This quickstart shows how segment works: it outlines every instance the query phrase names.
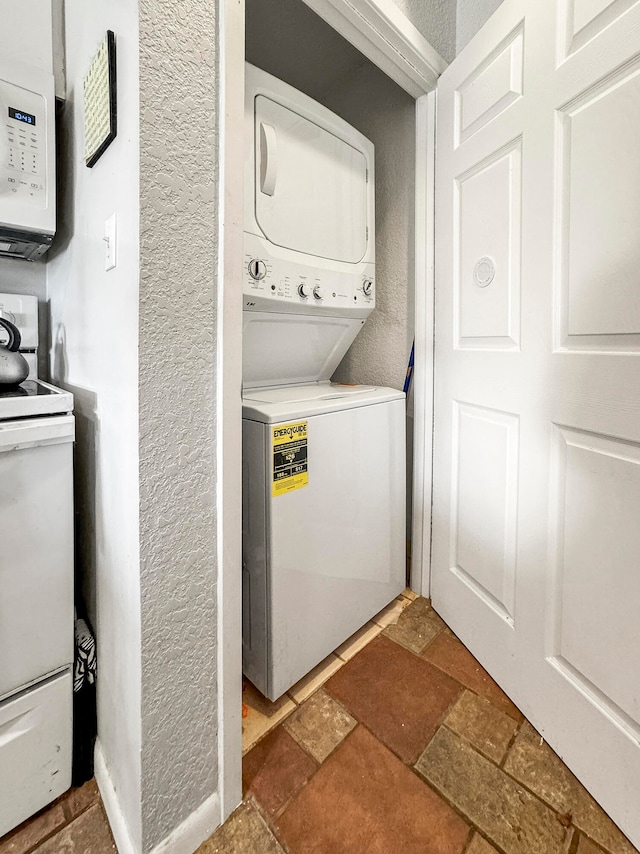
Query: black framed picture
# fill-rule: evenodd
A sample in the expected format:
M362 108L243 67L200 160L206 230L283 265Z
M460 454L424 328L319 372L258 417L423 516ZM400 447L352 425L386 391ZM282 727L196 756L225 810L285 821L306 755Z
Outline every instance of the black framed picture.
M117 135L117 95L115 34L109 29L92 61L84 80L84 118L85 140L85 163L87 167L92 168Z

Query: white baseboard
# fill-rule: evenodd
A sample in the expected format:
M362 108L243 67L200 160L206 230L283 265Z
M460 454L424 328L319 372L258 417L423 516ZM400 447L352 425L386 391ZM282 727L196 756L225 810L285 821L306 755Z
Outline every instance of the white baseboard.
M140 847L134 843L130 833L129 828L120 806L119 799L109 773L99 739L97 739L94 754L95 776L109 822L119 854L140 854Z
M150 854L193 854L202 843L214 832L221 822L221 809L219 793L215 792L208 798L161 842L153 848Z
M221 822L221 807L219 795L216 791L208 798L161 842L153 848L149 854L193 854L201 844L214 832ZM142 849L140 843L134 844L129 827L122 812L116 791L108 771L99 740L95 748L95 776L119 854L141 854Z

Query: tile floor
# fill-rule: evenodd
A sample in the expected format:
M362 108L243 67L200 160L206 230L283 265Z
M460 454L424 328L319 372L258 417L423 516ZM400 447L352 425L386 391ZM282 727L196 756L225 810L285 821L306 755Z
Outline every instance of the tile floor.
M428 602L407 591L276 703L269 703L247 682L243 692L243 803L217 832L199 848L198 854L455 854L639 854L431 608ZM116 850L94 782L66 794L0 841L0 854L107 854Z
M69 790L46 808L5 836L0 839L0 854L28 854L35 851L39 854L116 854L116 849L95 780L91 780L81 787Z
M275 704L265 701L249 683L245 683L243 734L243 803L221 828L198 850L202 854L457 854L639 854L431 608L429 602L407 591Z

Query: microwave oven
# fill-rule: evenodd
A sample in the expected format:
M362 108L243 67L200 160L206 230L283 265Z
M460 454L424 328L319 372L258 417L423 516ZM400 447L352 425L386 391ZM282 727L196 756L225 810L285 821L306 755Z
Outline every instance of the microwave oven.
M56 224L55 138L55 100L53 75L40 69L12 61L0 60L0 256L34 261L47 251L53 240Z

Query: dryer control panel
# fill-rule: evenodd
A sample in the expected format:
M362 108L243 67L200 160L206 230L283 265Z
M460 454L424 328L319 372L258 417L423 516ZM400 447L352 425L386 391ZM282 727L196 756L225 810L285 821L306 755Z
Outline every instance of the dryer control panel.
M333 269L310 265L284 257L277 257L267 242L257 236L245 233L243 275L243 309L250 310L360 317L367 317L375 305L375 264L355 264L357 270L343 269L349 265L335 265Z

